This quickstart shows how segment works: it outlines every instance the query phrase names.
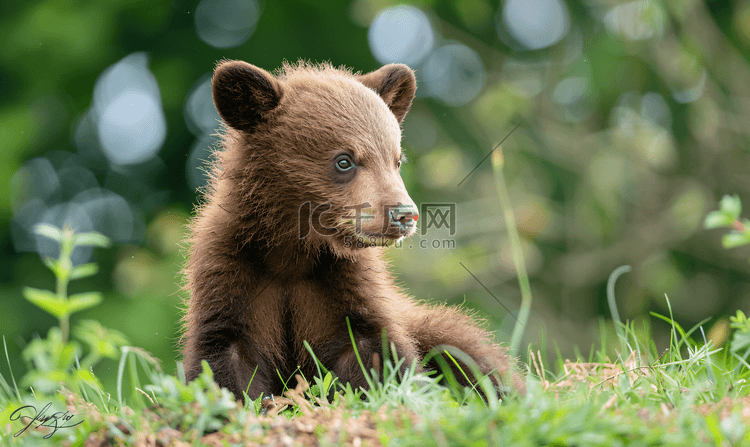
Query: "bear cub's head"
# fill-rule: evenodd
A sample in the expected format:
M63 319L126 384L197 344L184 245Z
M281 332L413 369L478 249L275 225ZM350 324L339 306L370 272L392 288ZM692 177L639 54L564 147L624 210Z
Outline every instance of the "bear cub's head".
M415 94L416 80L413 71L405 65L391 64L370 73L361 75L327 65L287 64L275 75L243 61L223 61L216 68L212 82L214 103L226 126L224 152L219 155L219 171L213 178L214 187L232 197L232 206L248 221L249 233L258 240L289 241L294 236L295 242L308 249L329 247L343 256L366 246L387 245L416 231L417 209L407 192L400 175L400 168L405 159L400 146L401 132L400 125L409 109ZM230 183L222 188L220 182Z

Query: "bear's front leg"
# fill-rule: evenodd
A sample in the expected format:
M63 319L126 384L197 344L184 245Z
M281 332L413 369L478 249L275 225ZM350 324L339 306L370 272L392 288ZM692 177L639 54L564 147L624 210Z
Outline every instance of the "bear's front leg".
M493 342L491 334L480 327L474 319L456 309L443 306L433 307L409 303L409 311L403 313L410 316L404 322L411 336L416 340L420 356L428 356L436 346L447 345L457 348L476 362L482 375L489 375L495 384L512 386L515 390L523 394L526 386L516 372L514 361L508 354L507 349ZM450 358L444 357L458 382L465 386L473 386L481 377L475 377L470 368L457 359L460 370ZM434 357L425 365L426 369L440 371L440 366ZM497 375L502 380L498 384Z
M351 342L343 346L336 357L332 370L342 384L350 383L353 389L361 388L368 389L369 385L362 369L363 365L369 375L373 367L382 377L382 363L379 358L380 349L374 339L361 339L356 341L357 349L356 353ZM361 366L357 357L357 353L362 362Z
M256 399L260 394L268 395L274 392L272 368L264 358L258 349L254 349L250 341L245 339L243 335L227 329L220 329L210 330L206 327L205 331L194 334L188 333L184 359L183 364L187 382L194 380L202 371L201 361L206 360L210 366L217 384L230 390L237 400L242 400L244 391L252 399Z
M344 334L334 342L328 345L324 351L324 355L319 357L325 366L332 365L332 370L342 384L350 383L354 389L360 387L365 389L369 387L362 365L369 376L373 368L377 373L380 381L383 376L383 364L392 356L391 345L395 348L397 359L404 359L403 367L409 367L419 358L414 341L395 330L389 335L389 331L385 329L385 347L381 330L381 336L359 337L355 335L356 353L348 333Z

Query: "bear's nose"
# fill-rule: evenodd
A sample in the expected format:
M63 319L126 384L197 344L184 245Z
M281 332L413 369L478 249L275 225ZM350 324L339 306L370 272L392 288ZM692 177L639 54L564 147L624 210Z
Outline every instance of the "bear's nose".
M416 206L409 204L400 204L390 210L391 221L402 228L410 227L417 221L419 217Z

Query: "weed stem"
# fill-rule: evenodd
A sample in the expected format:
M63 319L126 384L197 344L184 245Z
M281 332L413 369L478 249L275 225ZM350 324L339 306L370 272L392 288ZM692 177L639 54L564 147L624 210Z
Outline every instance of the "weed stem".
M499 146L492 156L492 165L503 216L508 234L512 256L518 279L522 297L521 305L517 322L512 333L510 351L511 356L515 357L518 352L525 327L529 317L532 300L532 296L521 245L516 223L503 174L503 168L504 162L502 150L502 146Z

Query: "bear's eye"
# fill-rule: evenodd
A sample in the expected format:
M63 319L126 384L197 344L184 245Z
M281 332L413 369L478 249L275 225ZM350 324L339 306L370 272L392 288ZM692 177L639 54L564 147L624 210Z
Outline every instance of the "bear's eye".
M335 160L336 168L341 172L346 172L354 167L354 163L348 155L343 155L339 157Z
M405 155L403 154L402 153L396 163L397 169L401 169L400 168L402 164L407 162L407 159Z

